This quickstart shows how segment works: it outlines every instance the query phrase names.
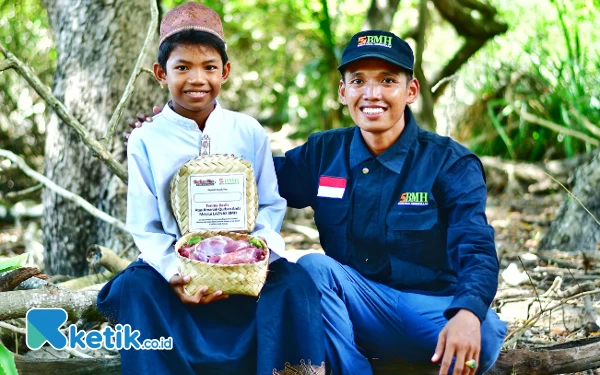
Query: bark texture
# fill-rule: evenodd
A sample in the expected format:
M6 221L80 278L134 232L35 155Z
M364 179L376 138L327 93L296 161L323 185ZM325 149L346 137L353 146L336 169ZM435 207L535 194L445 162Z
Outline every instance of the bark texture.
M540 242L539 249L544 250L555 249L572 252L591 253L598 249L600 242L600 226L590 213L594 215L600 221L600 151L590 162L578 168L575 174L572 192L590 212L586 211L577 200L570 196L566 199L552 223L547 233Z
M53 93L67 108L97 139L101 138L126 85L144 41L150 19L149 0L44 0L56 41L58 60L53 86ZM53 114L47 129L44 174L60 186L79 195L100 209L121 220L125 219L126 186L108 170L105 165L95 158L74 132L66 126ZM119 250L131 240L128 235L95 218L46 188L43 194L44 213L43 226L45 257L45 272L52 274L81 275L87 273L86 248L95 243ZM123 119L132 117L135 111L143 110L147 111L155 104L165 103L167 90L162 91L149 75L143 74L136 83L136 89L128 104ZM123 120L119 130L109 145L110 151L124 163L126 158L125 150L120 135L127 127ZM145 59L145 66L149 67L156 58L155 53Z

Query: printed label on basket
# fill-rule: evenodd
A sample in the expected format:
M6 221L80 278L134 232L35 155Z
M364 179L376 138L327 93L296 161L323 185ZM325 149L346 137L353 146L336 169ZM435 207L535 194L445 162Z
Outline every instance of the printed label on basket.
M190 175L188 183L189 189L189 228L191 232L201 230L220 230L224 231L247 230L246 181L245 173L221 173L214 174Z

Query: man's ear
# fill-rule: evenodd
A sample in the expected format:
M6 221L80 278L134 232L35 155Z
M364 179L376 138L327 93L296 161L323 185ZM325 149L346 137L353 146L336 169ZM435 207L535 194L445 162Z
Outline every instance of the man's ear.
M166 74L166 73L163 69L160 64L156 63L154 63L153 67L154 75L157 81L162 85L167 85Z
M413 78L408 84L407 90L408 90L407 104L413 104L418 98L420 90L420 85L417 79Z
M224 84L227 80L228 78L230 73L231 65L229 61L223 66L222 81Z
M345 97L345 84L342 78L339 83L338 94L339 101L344 105L347 105L347 101Z

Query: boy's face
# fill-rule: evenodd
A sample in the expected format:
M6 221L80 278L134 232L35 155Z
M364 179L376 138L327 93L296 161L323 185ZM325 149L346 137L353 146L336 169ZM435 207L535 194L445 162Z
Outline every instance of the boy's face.
M415 102L418 96L419 86L415 78L408 82L408 76L399 67L384 60L375 58L364 58L349 64L346 68L344 74L344 81L340 81L339 92L338 92L341 103L348 106L350 114L354 122L363 132L367 132L373 135L389 135L397 137L404 128L404 112L406 104L411 104Z
M154 65L155 76L162 84L167 85L172 96L174 110L179 114L203 124L214 108L214 100L218 96L222 84L228 77L230 70L229 62L223 66L222 59L217 50L209 46L189 45L178 45L172 51L166 63L166 73L158 63Z

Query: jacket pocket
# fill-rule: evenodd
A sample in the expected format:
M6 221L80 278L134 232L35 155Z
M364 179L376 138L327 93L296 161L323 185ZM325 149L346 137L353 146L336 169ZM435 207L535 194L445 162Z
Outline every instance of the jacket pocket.
M327 255L342 263L347 263L347 253L348 243L347 228L349 208L349 202L346 200L319 198L315 207L315 213L314 217L315 223L319 231L321 244Z
M391 250L391 255L396 257L403 261L406 261L433 269L438 269L443 268L447 265L446 238L438 219L438 211L435 209L429 209L418 212L406 212L406 210L395 210L389 213L386 219L388 243L392 244Z
M343 200L323 198L319 198L315 210L314 220L317 225L321 224L326 225L337 225L342 223L347 217L350 203Z

